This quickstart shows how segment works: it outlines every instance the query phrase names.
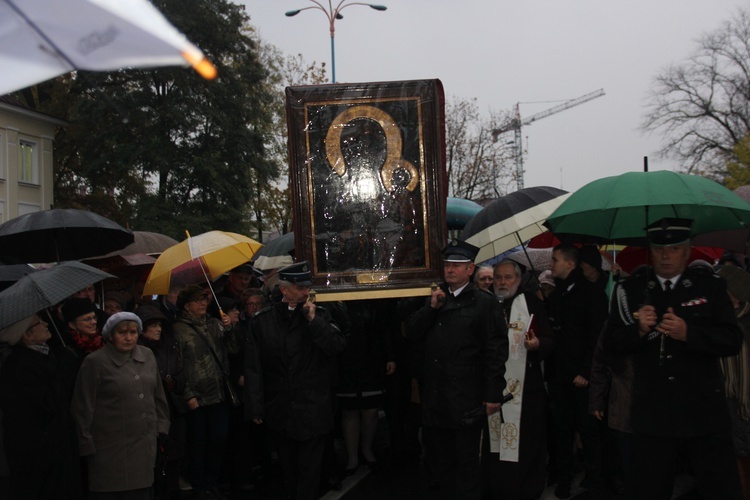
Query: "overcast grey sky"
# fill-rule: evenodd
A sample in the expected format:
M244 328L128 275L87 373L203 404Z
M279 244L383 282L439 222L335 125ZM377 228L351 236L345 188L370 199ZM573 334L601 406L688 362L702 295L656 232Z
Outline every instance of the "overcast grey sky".
M355 4L342 11L345 18L336 22L336 77L339 82L387 81L437 78L442 81L447 97L476 98L482 111L512 109L519 101L522 118L546 110L560 102L603 88L607 95L538 121L522 129L528 154L525 158L525 187L548 185L572 191L595 179L642 169L644 155L649 157L650 170L675 169L679 166L656 158L660 137L643 135L638 128L644 113L644 101L652 80L660 68L687 58L696 46L695 39L730 18L739 6L748 5L746 0L375 0L389 8L383 13ZM262 39L289 54L302 54L307 61L325 61L330 72L330 42L327 19L321 11L309 10L289 19L284 12L314 5L308 0L233 0L244 5Z

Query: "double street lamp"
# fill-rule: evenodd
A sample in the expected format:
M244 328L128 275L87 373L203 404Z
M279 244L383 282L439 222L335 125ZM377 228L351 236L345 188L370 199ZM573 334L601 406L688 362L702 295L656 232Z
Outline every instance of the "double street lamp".
M309 0L315 5L299 9L289 11L284 14L288 17L294 17L301 12L306 10L315 9L323 11L329 21L330 36L331 42L331 82L336 83L335 70L335 45L334 41L335 29L335 21L338 19L343 19L341 12L344 8L357 5L366 6L378 11L383 11L387 10L387 6L360 2L355 2L347 3L347 0L341 0L334 8L332 0L328 0L328 4L327 8L318 0Z

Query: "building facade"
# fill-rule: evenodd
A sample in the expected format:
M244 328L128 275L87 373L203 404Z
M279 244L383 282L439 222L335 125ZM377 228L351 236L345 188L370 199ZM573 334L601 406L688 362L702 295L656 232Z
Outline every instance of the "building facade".
M36 112L14 102L10 96L0 96L0 223L24 214L52 208L54 203L53 194L54 175L53 170L53 145L56 128L65 125L65 121Z

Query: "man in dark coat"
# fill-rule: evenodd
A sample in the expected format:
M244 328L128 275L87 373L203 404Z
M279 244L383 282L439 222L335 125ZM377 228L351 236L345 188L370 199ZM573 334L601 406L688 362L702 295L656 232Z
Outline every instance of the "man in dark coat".
M346 348L346 339L325 309L318 307L309 300L309 287L312 283L308 263L300 262L279 271L279 287L284 299L260 311L251 320L245 360L245 419L259 424L266 423L277 448L284 471L289 498L313 500L318 494L326 435L333 430L333 401L332 378L335 367L335 357Z
M554 368L551 378L550 391L553 419L555 424L558 483L554 494L559 498L568 498L571 493L571 482L573 478L573 452L575 431L580 432L586 476L581 486L597 491L602 486L600 426L598 420L588 413L588 398L591 364L598 337L607 317L608 301L603 289L585 278L579 264L579 257L576 248L570 245L558 245L553 250L551 270L556 286L549 300L550 319L555 339Z
M635 435L632 463L631 486L634 499L668 498L675 473L675 463L678 456L686 457L695 475L698 493L701 498L722 499L741 499L742 495L734 459L730 418L718 358L737 354L741 348L742 336L723 280L707 269L686 267L690 252L689 235L692 221L682 219L664 219L648 227L653 270L624 281L616 289L605 339L605 347L620 355L632 354L634 370L632 424Z
M480 444L482 429L487 427L487 416L499 411L504 383L504 365L508 355L507 331L499 302L489 293L474 286L470 279L475 267L473 261L478 251L475 246L455 241L443 250L444 283L433 291L427 303L408 318L406 333L408 339L419 342L422 348L422 374L420 392L424 432L434 451L436 467L435 476L443 498L481 499Z

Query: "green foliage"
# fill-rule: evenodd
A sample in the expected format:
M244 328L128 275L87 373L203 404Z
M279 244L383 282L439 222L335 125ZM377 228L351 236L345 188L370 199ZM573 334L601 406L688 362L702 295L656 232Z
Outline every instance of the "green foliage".
M739 141L734 148L734 156L737 160L728 163L727 168L728 174L726 178L726 187L733 190L742 186L750 185L750 134Z
M266 148L274 142L272 123L268 108L278 99L267 84L269 72L259 60L257 45L247 33L249 19L243 7L221 0L156 0L155 4L175 26L200 48L217 67L219 75L214 81L205 81L191 68L165 68L104 73L77 72L23 93L25 100L37 109L67 119L71 125L59 129L55 145L56 170L55 183L56 207L87 207L135 229L161 232L180 239L186 229L195 234L214 229L247 233L251 227L245 210L254 194L252 182L259 178L263 184L278 177L281 163Z

